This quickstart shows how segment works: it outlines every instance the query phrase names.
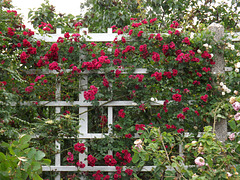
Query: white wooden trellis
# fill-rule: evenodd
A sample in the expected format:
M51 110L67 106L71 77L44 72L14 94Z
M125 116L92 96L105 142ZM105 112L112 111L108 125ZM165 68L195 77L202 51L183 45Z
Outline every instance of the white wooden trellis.
M43 101L39 102L39 105L42 105L55 107L55 112L60 114L61 107L79 105L79 119L85 119L78 122L81 124L79 131L82 133L78 135L78 138L83 140L87 139L98 138L103 138L103 133L88 133L88 114L86 111L93 105L89 102L84 102L83 91L79 94L79 100L71 102L61 101L60 97L61 95L61 83L57 81L56 88L56 101L54 102ZM112 33L112 29L108 28L108 33L88 33L88 28L81 28L80 31L80 35L86 35L86 42L112 42L116 37L116 33ZM107 101L99 101L99 104L107 107L108 111L108 133L104 133L108 135L111 131L110 125L113 123L113 107L122 106L136 106L137 104L132 101L112 101L106 104ZM60 172L66 171L71 172L77 171L80 169L75 166L61 166L61 158L60 153L58 153L55 156L55 166L43 166L43 171L54 171L58 172L57 176L56 176L55 180L61 180ZM85 159L88 157L84 154L79 155L79 160L86 164L86 168L81 168L81 171L95 171L99 170L107 172L112 172L116 171L115 167L107 166L95 166L93 167L89 166ZM57 29L57 33L46 36L35 35L35 38L49 42L56 42L59 37L64 37L64 34L61 34L61 29ZM84 74L84 78L79 81L79 86L83 87L83 89L87 89L88 80L87 79L87 72L81 72ZM136 69L134 74L145 74L147 73L146 69ZM156 106L163 105L163 101L151 102L151 106ZM144 166L142 171L151 171L154 166ZM57 74L57 71L42 71L41 74ZM56 151L60 152L61 149L60 144L56 141ZM179 155L183 155L183 148L181 144L179 147ZM232 39L229 33L229 38L233 41L240 41L240 38ZM231 71L231 68L226 67L224 71ZM36 71L31 69L28 73L32 74ZM26 102L22 105L27 105L31 104L31 102ZM240 33L235 34L240 37ZM185 134L185 136L189 136L189 134ZM107 153L112 154L112 151ZM91 39L87 38L89 35ZM119 35L118 38L122 38ZM126 72L123 71L122 74ZM198 134L201 136L201 133ZM125 169L125 167L122 168Z

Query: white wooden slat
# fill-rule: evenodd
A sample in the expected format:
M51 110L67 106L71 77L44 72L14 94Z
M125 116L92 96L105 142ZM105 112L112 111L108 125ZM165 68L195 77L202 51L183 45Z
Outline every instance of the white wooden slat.
M46 70L36 69L32 69L25 72L28 74L46 74L44 75L49 74L58 74L60 73L55 70L51 71L52 70L48 70L44 69ZM134 72L132 73L135 74L148 74L147 69L143 68L136 68ZM102 71L82 71L81 74L86 75L93 73L104 74L106 74ZM225 67L225 71L231 71L234 69L231 67ZM119 69L122 71L121 74L127 74L127 69ZM63 72L69 73L73 71L70 69L66 69L62 71L65 71ZM160 69L159 72L164 71Z
M233 70L233 68L231 67L225 67L225 71L228 72Z
M86 134L88 133L88 106L82 106L84 103L85 98L84 97L84 91L82 91L87 89L88 81L88 80L87 76L84 76L83 79L80 79L79 84L79 88L82 90L80 94L79 95L79 104L81 104L79 108L79 115L80 113L79 117L80 121L79 122L80 127L79 132L85 135ZM82 136L81 134L78 136Z
M120 40L122 36L128 36L127 34L119 35L116 34L118 33L112 33L111 27L106 30L109 32L105 33L89 33L88 28L81 28L79 32L80 35L85 37L87 42L112 42L117 36L119 40ZM34 37L39 40L44 40L47 42L56 42L59 36L60 37L64 37L64 34L61 34L61 29L58 28L56 34L52 34L42 35L36 34L32 37ZM240 41L240 33L238 32L234 33L226 33L228 37L228 39L232 40L233 42L238 41ZM167 33L159 33L162 35L170 35ZM92 38L90 38L86 37L88 36ZM158 33L154 33L152 34L156 34ZM71 32L70 35L72 35ZM237 37L237 38L234 37L238 36Z
M65 172L67 171L71 172L80 170L80 171L84 172L85 171L95 171L99 170L103 172L116 172L116 170L115 166L96 166L92 167L90 166L83 168L78 168L75 166L43 166L42 169L44 171L61 171ZM152 171L154 167L155 168L157 167L155 166L143 166L142 170L140 171L145 172ZM197 167L194 165L187 165L189 166L184 166L184 168L193 167ZM175 170L172 167L168 166L167 165L167 170ZM130 167L123 166L123 169L121 170L125 171L125 170Z
M91 102L73 101L74 102L60 101L39 101L38 104L44 106L58 106L62 107L73 106L77 106L77 105L81 107L90 107L92 106ZM110 107L123 106L137 106L138 104L133 101L109 101L111 102L105 101L99 101L99 104L102 106ZM29 106L33 105L36 101L25 101L27 102L20 103L20 105L25 106ZM163 105L164 101L162 100L158 100L160 101L152 102L151 103L152 106L156 106ZM16 106L16 103L13 103L10 105L15 106ZM82 112L84 112L83 110Z
M108 133L110 134L112 131L111 125L113 124L113 107L108 107Z
M61 150L61 146L59 142L55 141L55 146L57 153L55 155L55 166L61 166L61 153L60 155ZM57 101L61 100L61 84L59 79L57 77L56 79L56 86L55 97ZM61 112L61 107L57 106L56 108L55 106L55 113L58 114ZM55 178L55 180L61 180L60 171ZM60 119L60 117L57 117L56 120L59 121Z
M78 139L82 140L82 141L86 139L101 139L105 137L105 135L109 135L109 133L103 133L105 134L99 133L85 133L87 134L82 134L78 136ZM193 134L189 133L183 133L183 136L186 138L190 137ZM137 133L135 133L133 137L135 139L140 138L139 134ZM203 132L199 132L197 136L197 138L203 137L201 136L205 133ZM77 139L74 137L64 137L62 138L71 139ZM30 137L35 138L39 138L39 136L37 135L33 135ZM227 134L228 136L234 132L228 132ZM239 135L240 133L236 133L234 134Z
M56 34L61 35L61 28L57 28L56 30Z
M114 166L96 166L92 167L90 166L83 168L78 168L75 166L43 166L42 169L44 171L66 171L64 172L69 171L79 171L77 170L86 171L95 171L99 170L103 172L116 172L116 167ZM142 171L151 171L154 166L144 166ZM123 166L123 170L128 169L124 166Z
M59 72L55 70L51 70L45 69L44 70L38 69L32 69L24 72L26 72L26 74L59 74ZM146 74L148 73L146 68L136 68L134 72L132 73L135 74ZM101 71L90 71L84 70L86 71L82 71L81 74L86 75L94 73L101 74L105 74L105 72ZM127 69L119 69L123 72L120 74L127 74ZM69 73L73 71L70 69L64 69L63 71L67 73Z

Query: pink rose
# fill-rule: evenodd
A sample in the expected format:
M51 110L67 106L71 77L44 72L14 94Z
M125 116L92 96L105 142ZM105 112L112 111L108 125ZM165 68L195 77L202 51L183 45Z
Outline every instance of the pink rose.
M200 167L205 165L205 160L201 157L197 157L195 160L195 164L199 166Z
M231 141L233 141L235 138L235 133L231 133L233 134L230 134L229 139Z
M233 107L235 111L239 111L240 109L240 103L238 102L236 102L232 104Z
M234 117L236 121L240 120L240 113L237 113Z

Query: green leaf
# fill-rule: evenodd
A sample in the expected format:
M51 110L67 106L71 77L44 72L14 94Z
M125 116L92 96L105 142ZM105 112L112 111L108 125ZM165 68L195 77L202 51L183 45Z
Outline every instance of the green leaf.
M29 144L27 143L22 143L24 144L20 144L19 149L21 149L22 150L27 148L28 146L29 148Z
M8 149L10 154L14 156L15 154L15 153L12 148L12 147L11 145Z
M229 125L234 132L236 129L236 124L234 120L230 120L229 123Z
M9 163L5 161L4 163L0 163L0 169L2 174L3 171L7 171L8 169L9 167L10 169L10 164Z
M36 154L35 159L37 160L41 160L44 156L45 158L45 153L44 153L41 151L37 151Z
M208 140L207 143L208 145L212 145L213 144L212 140Z
M35 155L36 153L36 149L35 148L31 148L31 150L27 153L28 157L28 158L32 159Z
M172 167L176 168L177 166L177 164L176 163L172 163Z
M1 151L0 154L0 161L4 161L6 158L5 153L4 155Z
M43 158L42 163L49 166L51 164L51 160L49 159L44 159Z
M41 163L39 162L32 162L31 167L32 167L32 171L36 171L40 169L41 169Z
M1 146L4 147L8 148L10 145L8 143L4 142L3 143L2 141Z
M226 117L220 114L219 115L218 113L216 117L225 119Z
M134 154L134 155L132 159L133 164L134 163L137 163L139 160L139 154L135 153Z
M32 176L34 180L44 180L37 174L33 174L33 176Z
M19 143L19 144L23 144L29 142L31 138L31 136L29 135L24 135L20 138Z
M212 157L207 157L206 160L207 158L207 162L210 167L214 166L213 165L213 162L211 158Z
M142 161L137 165L141 167L144 166L145 162L143 161Z

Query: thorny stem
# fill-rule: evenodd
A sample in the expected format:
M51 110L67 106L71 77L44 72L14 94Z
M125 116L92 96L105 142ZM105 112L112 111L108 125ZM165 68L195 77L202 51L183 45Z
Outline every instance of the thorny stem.
M165 153L167 157L167 159L171 166L172 166L172 163L171 162L168 154L163 140L160 128L158 129L159 131L160 139L164 149ZM182 178L183 176L183 179L187 180L184 176L177 168L173 167L176 171L177 172L181 175Z

